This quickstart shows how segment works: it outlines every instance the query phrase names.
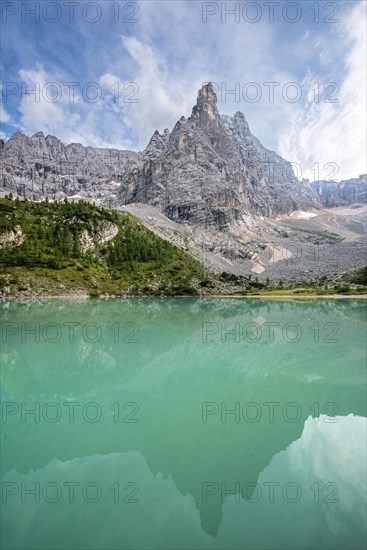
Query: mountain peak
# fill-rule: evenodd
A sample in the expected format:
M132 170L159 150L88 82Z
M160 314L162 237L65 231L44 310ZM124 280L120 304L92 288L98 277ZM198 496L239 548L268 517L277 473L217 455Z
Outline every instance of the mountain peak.
M204 84L198 93L197 102L192 111L191 120L195 123L202 128L208 128L213 122L218 123L220 117L217 108L217 97L213 89L213 86L211 82Z
M217 97L214 91L213 86L211 82L207 83L203 84L202 88L199 90L198 95L198 100L201 96L210 99L211 100L215 101L216 104L217 102Z
M31 139L40 138L45 139L44 133L41 131L36 132L35 134L31 136Z

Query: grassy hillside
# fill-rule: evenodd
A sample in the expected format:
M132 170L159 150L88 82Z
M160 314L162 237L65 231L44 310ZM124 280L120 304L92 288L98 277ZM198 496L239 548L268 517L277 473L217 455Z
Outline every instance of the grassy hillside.
M343 275L331 280L325 277L311 282L260 281L251 274L239 277L226 273L217 275L211 274L181 249L160 238L128 214L97 207L85 202L73 203L38 203L0 198L0 296L30 296L88 294L92 296L105 295L182 295L213 294L245 296L260 295L288 295L361 294L367 292L366 267Z
M97 207L85 202L75 203L36 203L5 198L0 200L0 286L10 295L23 293L59 295L68 293L72 290L97 295L101 294L118 295L128 292L133 294L158 295L196 294L204 275L201 265L175 246L159 238L129 215Z

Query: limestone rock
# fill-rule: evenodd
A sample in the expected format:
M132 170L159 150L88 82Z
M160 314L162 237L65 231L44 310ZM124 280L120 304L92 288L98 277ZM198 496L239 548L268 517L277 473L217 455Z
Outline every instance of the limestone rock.
M270 216L295 210L321 206L318 195L309 187L299 182L295 176L291 164L272 151L263 147L257 138L252 135L244 115L238 111L233 117L219 115L217 107L217 99L211 84L206 84L200 90L190 118L182 117L176 124L171 134L155 132L147 148L127 166L118 195L118 204L126 204L137 202L148 203L160 208L163 213L174 221L191 223L223 230L234 222L242 220L246 214Z
M323 180L314 182L311 185L312 189L319 195L322 205L328 208L340 206L347 206L352 204L356 205L364 205L367 201L367 175L363 174L356 178L340 181L341 182Z
M0 186L5 191L34 200L40 200L47 197L52 200L60 200L64 198L94 200L103 204L108 204L116 195L128 160L135 157L137 153L112 149L101 149L83 146L75 143L65 146L57 137L48 135L45 139L43 132L38 132L31 137L26 136L17 131L10 139L1 150L1 173Z

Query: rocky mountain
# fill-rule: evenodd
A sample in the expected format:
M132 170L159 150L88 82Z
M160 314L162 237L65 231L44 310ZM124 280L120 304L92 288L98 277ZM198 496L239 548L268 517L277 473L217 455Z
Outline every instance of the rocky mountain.
M112 149L101 149L88 147L75 143L65 146L57 137L49 135L45 138L44 133L38 132L30 138L18 132L0 149L1 177L1 187L8 192L34 200L40 200L47 197L53 200L62 200L65 196L78 198L93 199L108 205L115 197L124 173L125 167L128 160L138 156L137 153Z
M236 275L253 274L264 280L311 280L365 265L367 254L364 240L366 231L365 212L367 197L367 176L341 182L322 181L318 182L298 181L290 163L274 152L266 149L252 133L243 114L238 111L233 117L220 115L217 108L217 98L210 83L202 87L189 118L181 117L171 132L167 129L161 134L156 130L144 152L137 152L87 147L74 143L66 146L55 136L45 136L40 131L30 138L18 132L6 143L0 142L0 196L8 193L38 201L47 198L59 201L67 197L73 201L83 199L129 212L160 237L175 244L215 272L229 272ZM351 205L356 208L339 208L337 212L324 209ZM323 246L329 250L322 256L320 251Z
M144 203L155 207L168 218L179 223L187 223L209 229L225 230L237 222L246 222L252 216L272 217L298 210L304 210L366 202L366 176L340 183L328 182L300 183L295 176L291 164L274 152L266 149L252 133L243 114L238 112L232 117L218 114L217 98L210 83L202 86L190 118L181 117L171 132L167 128L163 133L155 132L145 150L141 153L111 149L99 149L75 143L66 146L56 137L38 132L30 138L18 132L6 143L0 141L0 191L35 200L49 199L60 200L64 198L94 200L97 204L117 207L134 203Z
M311 185L312 189L317 193L323 206L327 208L342 206L346 206L351 204L362 205L367 202L367 175L363 174L356 178L345 180L339 182L333 181L325 181L325 180L313 182Z
M142 155L134 157L128 164L118 194L119 204L148 203L157 207L169 218L176 221L220 229L225 229L233 222L242 220L247 214L270 216L286 213L299 209L319 208L321 204L318 196L311 188L300 183L295 176L291 164L275 153L265 148L256 137L252 135L244 115L238 111L233 117L220 115L217 108L217 98L210 83L199 91L197 102L189 118L181 117L171 133L167 130L161 135L156 131Z

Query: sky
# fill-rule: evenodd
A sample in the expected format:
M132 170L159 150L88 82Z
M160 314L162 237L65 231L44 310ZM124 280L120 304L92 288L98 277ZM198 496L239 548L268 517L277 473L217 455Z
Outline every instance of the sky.
M298 179L347 179L366 172L366 18L367 2L358 0L289 2L281 0L217 2L154 0L135 1L41 0L2 0L0 4L2 33L0 66L1 104L1 136L6 142L16 130L31 135L38 131L57 136L65 144L75 142L98 147L138 150L145 148L155 130L172 129L181 116L190 116L199 88L206 82L212 82L218 96L218 108L221 114L233 115L237 111L243 112L252 132L266 146L292 162Z

